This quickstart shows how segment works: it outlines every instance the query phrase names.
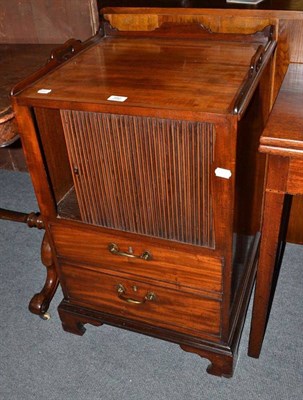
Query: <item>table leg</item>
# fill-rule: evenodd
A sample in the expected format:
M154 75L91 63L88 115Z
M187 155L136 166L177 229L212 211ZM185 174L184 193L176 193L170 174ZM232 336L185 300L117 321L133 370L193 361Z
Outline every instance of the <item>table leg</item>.
M249 342L248 355L252 357L258 358L260 354L266 327L267 319L270 306L270 300L273 277L276 262L280 239L280 229L284 203L285 197L284 193L278 192L266 191L265 196L263 222L261 237L260 253L257 274L252 317L250 337Z

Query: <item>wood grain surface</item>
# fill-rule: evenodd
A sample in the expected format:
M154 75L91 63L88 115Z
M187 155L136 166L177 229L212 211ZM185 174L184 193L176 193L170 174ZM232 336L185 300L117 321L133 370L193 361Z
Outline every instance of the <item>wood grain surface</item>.
M73 2L62 0L49 1L47 0L9 0L11 1L0 0L0 43L62 43L73 37L84 40L95 34L98 28L99 19L96 0L73 0Z

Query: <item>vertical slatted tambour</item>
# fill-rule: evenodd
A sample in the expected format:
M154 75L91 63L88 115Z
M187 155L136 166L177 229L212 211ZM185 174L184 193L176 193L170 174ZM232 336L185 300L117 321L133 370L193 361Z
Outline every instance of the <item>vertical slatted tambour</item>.
M210 168L213 156L214 127L211 123L180 121L165 119L63 110L61 113L70 162L72 169L78 171L74 176L75 188L82 219L89 223L172 240L204 246L213 247L214 243L213 221L210 182Z

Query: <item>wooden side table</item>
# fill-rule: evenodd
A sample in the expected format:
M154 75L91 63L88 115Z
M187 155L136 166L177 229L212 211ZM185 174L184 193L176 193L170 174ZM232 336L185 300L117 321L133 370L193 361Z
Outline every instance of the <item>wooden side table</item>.
M279 250L280 234L283 227L282 219L284 206L288 196L303 194L303 110L302 106L303 100L303 64L290 64L279 94L266 127L261 137L259 151L268 154L267 176L265 188L264 213L263 218L259 264L257 273L256 288L254 300L251 330L248 354L253 357L258 358L260 354L270 306L270 298L272 287L274 271Z

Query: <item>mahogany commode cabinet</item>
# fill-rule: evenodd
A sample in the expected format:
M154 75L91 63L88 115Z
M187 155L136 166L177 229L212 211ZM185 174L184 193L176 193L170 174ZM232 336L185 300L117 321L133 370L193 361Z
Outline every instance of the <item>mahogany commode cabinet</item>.
M272 61L276 44L273 27L269 26L262 31L249 35L213 33L198 24L165 24L150 32L122 32L114 29L105 21L97 35L86 42L70 41L53 53L48 64L14 88L12 97L28 165L46 232L44 264L49 268L44 290L31 303L32 312L44 312L59 280L64 296L58 310L65 330L82 335L86 322L95 325L110 324L178 343L184 350L196 353L212 361L207 371L215 375L232 376L239 340L254 279L259 239L259 224L261 211L264 159L257 151L258 141L269 112L271 93Z

